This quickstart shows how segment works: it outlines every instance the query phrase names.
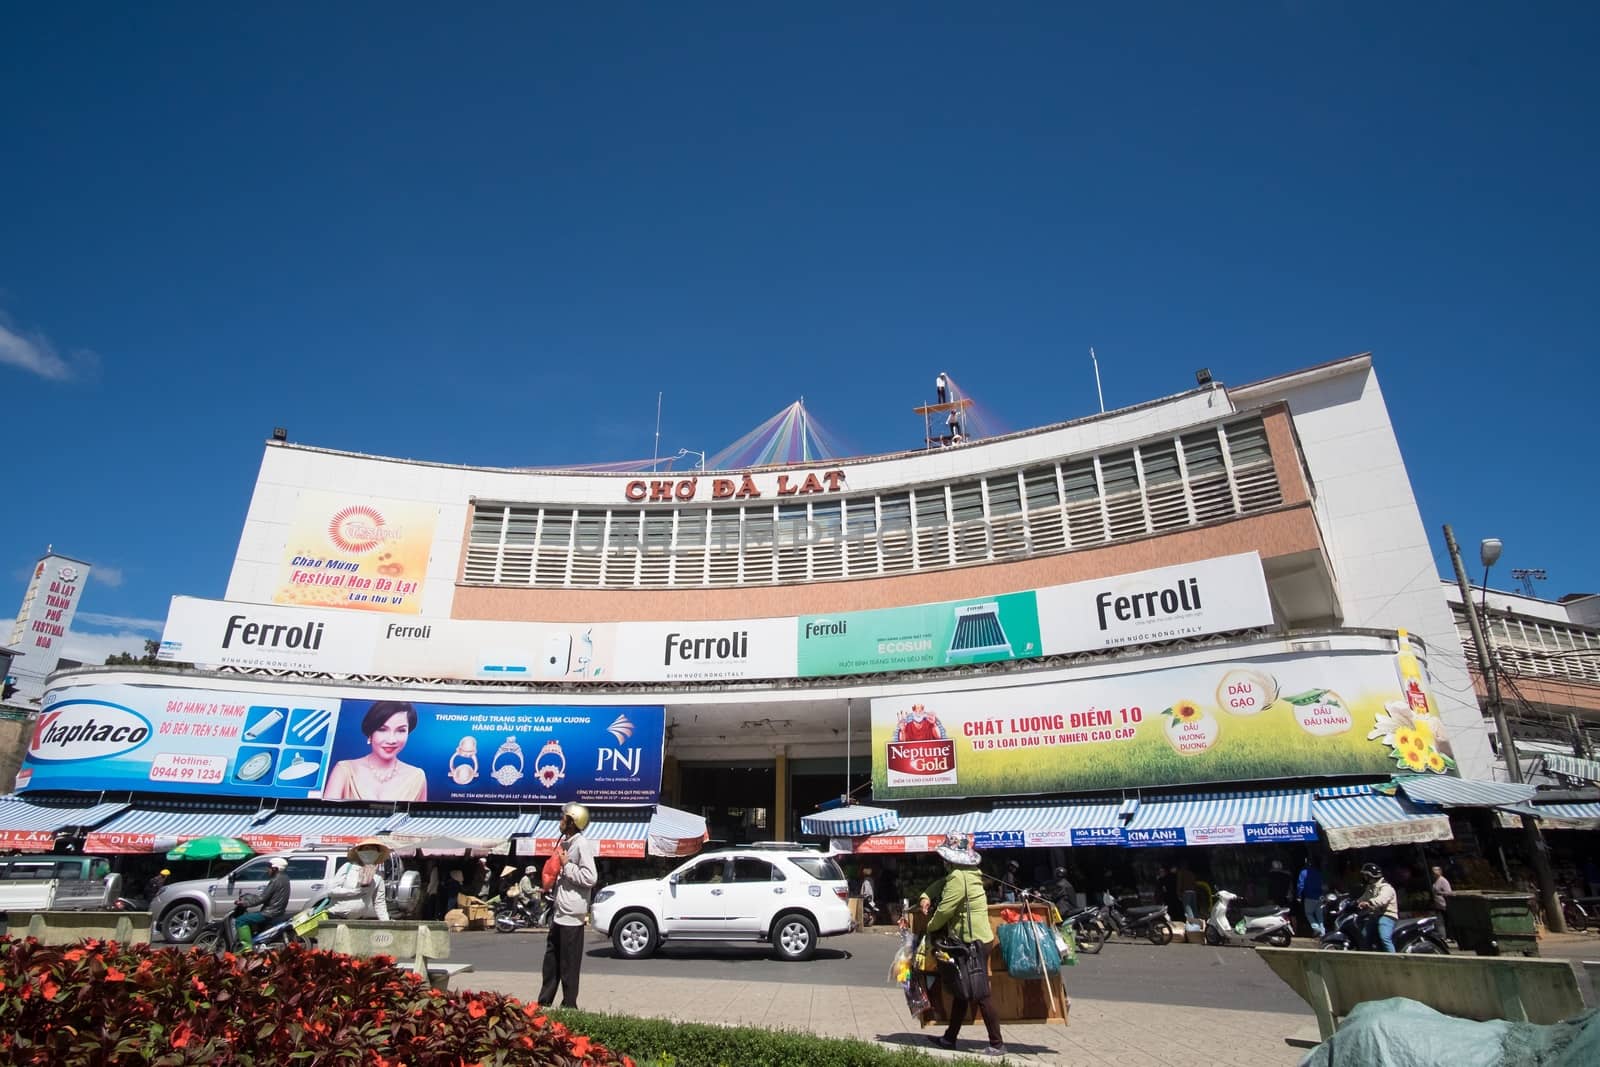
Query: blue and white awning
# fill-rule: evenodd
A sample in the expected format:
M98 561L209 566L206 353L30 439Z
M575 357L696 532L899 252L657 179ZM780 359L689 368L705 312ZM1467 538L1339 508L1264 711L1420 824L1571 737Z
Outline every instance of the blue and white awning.
M924 853L933 851L949 833L974 833L982 813L962 812L899 817L898 825L894 830L872 835L854 837L832 836L830 842L833 851L877 854Z
M1125 835L1120 802L1092 803L1058 801L999 805L992 812L980 814L975 822L974 844L979 849L1018 847L1062 847L1125 844Z
M899 824L898 814L893 810L865 805L848 805L801 817L801 832L808 835L852 837L883 833L895 830Z
M87 805L55 805L35 803L17 797L0 797L0 847L25 851L52 851L58 833L72 827L93 828L125 810L128 805L122 802L109 802Z
M1312 806L1313 817L1324 831L1333 850L1450 840L1453 836L1448 818L1437 808L1430 808L1412 803L1404 798L1375 792L1370 786L1349 786L1317 791Z
M1127 825L1125 844L1134 847L1146 847L1311 841L1317 839L1316 825L1311 816L1311 793L1297 791L1202 795L1144 800Z
M700 850L708 836L706 821L703 816L658 804L648 824L647 850L650 855L673 857L692 855Z
M257 851L310 847L320 845L349 845L366 838L376 836L392 816L389 812L358 811L279 812L251 827L244 837Z
M248 832L257 814L254 810L217 811L207 810L131 809L115 817L86 836L85 851L95 853L127 853L166 852L185 840L212 836L241 837Z
M1600 784L1600 761L1581 758L1576 756L1556 753L1549 753L1542 756L1547 772L1577 781Z
M408 815L396 825L392 820L386 822L385 834L393 838L396 849L419 848L427 852L455 851L466 849L491 851L505 845L512 835L518 820L516 812L500 815L473 812L449 815L443 814Z
M1530 815L1538 819L1541 826L1546 829L1600 829L1600 802L1577 802L1573 803L1529 804L1506 806L1500 810L1523 816Z
M1456 778L1438 775L1418 775L1395 778L1395 783L1411 800L1447 807L1497 807L1528 802L1537 790L1530 784Z

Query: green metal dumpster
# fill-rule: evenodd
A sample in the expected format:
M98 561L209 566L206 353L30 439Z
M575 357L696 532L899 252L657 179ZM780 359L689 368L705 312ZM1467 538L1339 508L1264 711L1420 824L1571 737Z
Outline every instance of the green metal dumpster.
M1464 949L1486 956L1519 954L1526 956L1539 956L1535 920L1528 896L1523 894L1468 891L1458 891L1449 898L1446 919L1449 935Z

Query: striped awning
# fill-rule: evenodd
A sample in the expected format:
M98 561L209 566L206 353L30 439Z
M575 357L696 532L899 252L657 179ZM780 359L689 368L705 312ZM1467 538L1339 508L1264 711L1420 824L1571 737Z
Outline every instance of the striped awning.
M135 809L122 813L87 835L84 851L94 853L139 853L168 851L184 841L211 836L243 837L251 828L256 812L252 810L219 811L206 810Z
M465 849L489 851L506 844L511 837L518 819L517 813L491 814L480 812L464 812L453 814L409 814L396 825L389 825L384 834L394 839L396 848L419 848L425 851L451 851Z
M58 832L72 827L93 828L125 810L129 806L124 802L105 802L88 805L58 805L38 803L15 797L0 797L0 848L28 851L51 851Z
M1436 808L1426 808L1400 797L1374 792L1370 786L1338 787L1344 791L1319 790L1312 803L1312 815L1325 833L1333 850L1450 840L1453 836L1448 817Z
M853 804L804 816L801 821L801 832L808 835L857 837L893 831L897 828L900 819L894 810L864 805Z
M873 854L925 853L933 851L949 833L974 832L983 813L973 812L910 816L900 816L898 825L893 831L860 837L831 837L830 842L833 851Z
M1586 759L1571 755L1549 753L1542 756L1547 771L1553 774L1583 782L1600 783L1600 761Z
M699 851L708 837L707 823L703 816L658 804L648 824L647 851L650 855L674 857L691 855Z
M1058 847L1125 844L1121 802L1091 803L1061 801L998 805L993 811L979 815L974 829L975 845L980 849L1014 847Z
M1541 826L1547 829L1574 829L1587 830L1600 829L1600 802L1579 802L1575 803L1530 804L1506 806L1500 810L1519 815L1530 815L1537 818Z
M389 811L349 811L287 812L276 813L253 826L240 837L259 853L267 853L321 845L350 845L379 833L393 816Z
M1316 840L1316 826L1311 815L1312 793L1299 791L1200 795L1144 800L1127 825L1125 844L1135 847L1287 842Z
M1437 775L1418 775L1395 778L1395 783L1411 800L1447 807L1496 807L1527 802L1536 792L1532 784L1457 778Z

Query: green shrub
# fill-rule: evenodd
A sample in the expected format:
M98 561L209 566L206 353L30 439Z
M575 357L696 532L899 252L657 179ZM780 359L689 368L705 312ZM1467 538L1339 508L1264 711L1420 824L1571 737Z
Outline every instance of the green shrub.
M571 1030L584 1033L610 1050L633 1057L640 1067L930 1067L951 1062L948 1057L936 1057L915 1049L891 1050L861 1040L819 1037L811 1034L746 1027L728 1027L569 1010L551 1011L551 1016L560 1018ZM977 1062L964 1057L955 1062Z

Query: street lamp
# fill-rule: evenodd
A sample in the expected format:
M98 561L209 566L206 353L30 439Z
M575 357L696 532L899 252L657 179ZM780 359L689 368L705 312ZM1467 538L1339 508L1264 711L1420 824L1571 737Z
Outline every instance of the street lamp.
M676 458L683 458L690 455L698 456L699 460L694 469L699 470L703 472L706 468L706 453L703 451L690 450L681 448L678 452Z
M1480 599L1480 614L1486 616L1487 606L1488 576L1490 569L1500 559L1503 549L1503 544L1501 540L1496 538L1487 538L1480 541L1480 560L1484 568L1484 576Z

